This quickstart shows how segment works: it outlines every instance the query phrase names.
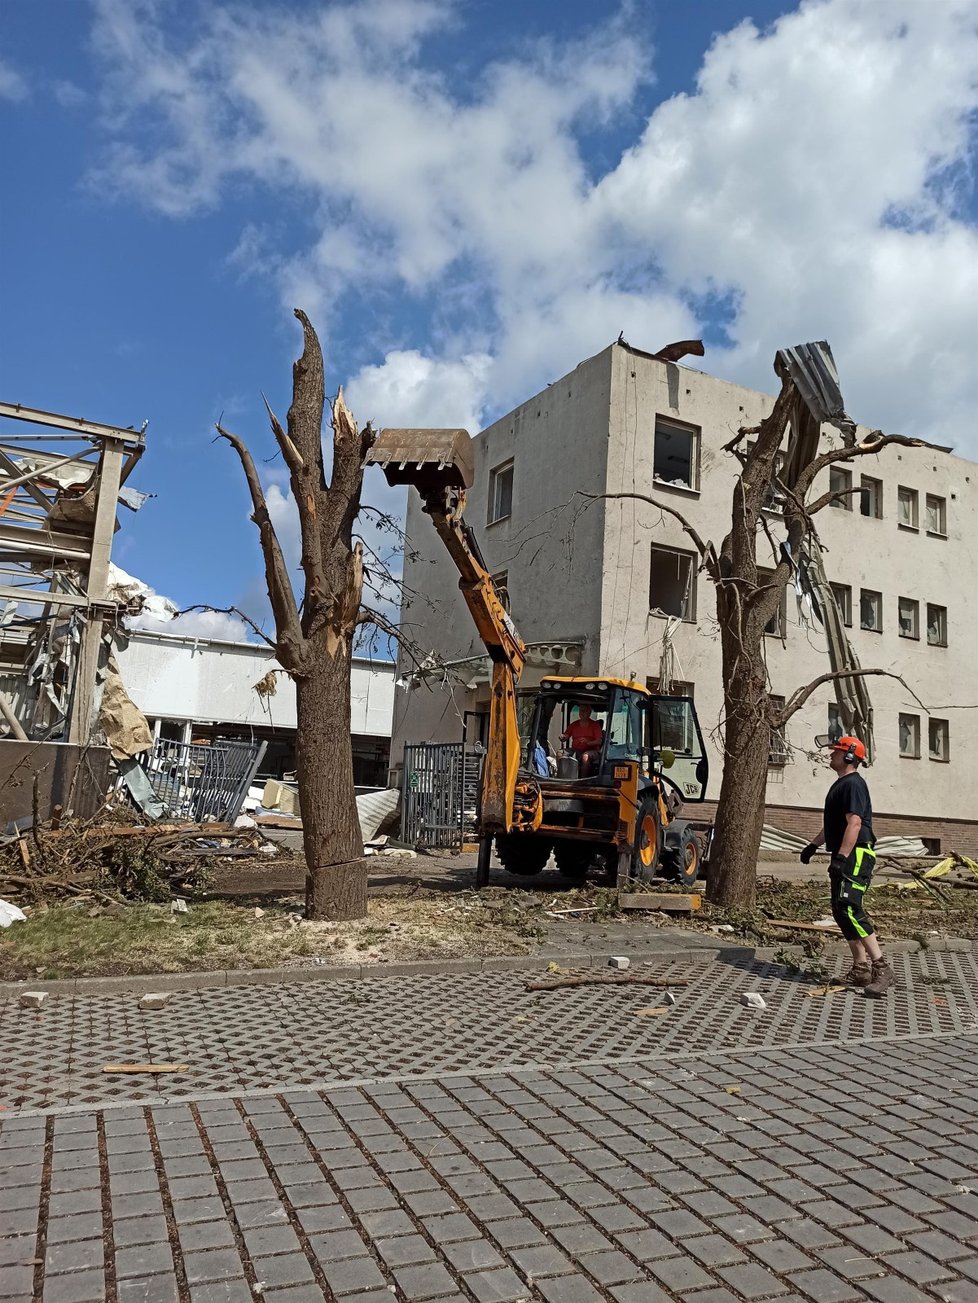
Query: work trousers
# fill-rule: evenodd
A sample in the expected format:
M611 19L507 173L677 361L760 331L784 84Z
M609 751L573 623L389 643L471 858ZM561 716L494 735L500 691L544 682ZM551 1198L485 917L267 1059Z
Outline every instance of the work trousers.
M861 940L875 933L875 926L865 910L865 893L870 884L876 860L875 850L867 846L857 846L848 858L846 869L830 868L831 900L833 917L846 940Z

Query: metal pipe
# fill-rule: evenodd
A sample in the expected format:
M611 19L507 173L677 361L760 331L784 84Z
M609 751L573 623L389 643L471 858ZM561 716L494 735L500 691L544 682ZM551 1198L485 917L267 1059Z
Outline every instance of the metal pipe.
M0 711L8 725L13 735L18 741L29 742L30 740L27 734L4 697L0 694Z

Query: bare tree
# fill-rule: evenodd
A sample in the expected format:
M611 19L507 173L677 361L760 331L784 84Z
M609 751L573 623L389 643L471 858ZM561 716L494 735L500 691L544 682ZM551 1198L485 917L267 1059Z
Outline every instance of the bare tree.
M806 499L817 476L829 466L876 454L888 445L921 446L920 440L874 431L859 443L852 434L839 447L819 452L819 432L790 377L786 375L771 414L757 427L741 429L725 447L742 464L733 491L730 529L717 551L678 510L653 498L633 493L593 495L604 498L631 498L647 502L677 520L696 548L703 568L714 584L721 644L724 703L722 730L724 765L710 857L709 898L723 907L753 908L756 892L756 867L763 822L771 731L782 728L819 686L837 679L855 679L876 675L900 678L883 668L840 670L827 673L794 692L781 707L772 701L764 651L765 628L780 610L787 583L792 579L803 541L817 538L812 516L846 493L825 492L810 502ZM776 540L763 513L776 494L782 519L781 541ZM759 539L770 543L773 570L761 576L757 558ZM789 423L793 429L786 466L779 471L783 440Z
M304 312L295 310L304 334L303 352L293 366L293 394L285 429L265 401L273 433L287 467L300 524L303 594L298 603L251 453L243 440L218 423L217 431L236 450L245 475L263 553L267 588L275 625L275 639L265 638L297 688L297 771L307 873L306 910L308 918L341 920L364 917L367 906L367 872L354 791L351 727L351 676L353 651L359 628L371 623L393 637L397 632L380 610L364 608L364 544L354 531L360 511L365 457L375 438L370 425L359 431L340 390L331 408L332 461L328 477L323 452L322 427L326 399L322 353L317 335Z

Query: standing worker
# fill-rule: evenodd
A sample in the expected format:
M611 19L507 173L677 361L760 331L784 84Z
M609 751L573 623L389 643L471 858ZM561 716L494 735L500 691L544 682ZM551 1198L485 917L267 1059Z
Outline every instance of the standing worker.
M826 795L822 827L816 837L800 854L800 861L807 866L823 842L831 856L829 871L831 890L832 914L851 950L853 962L843 981L870 996L882 996L895 982L894 972L883 956L872 921L865 911L865 893L869 886L876 861L871 799L867 783L857 771L866 758L866 747L855 736L844 736L835 741L821 735L814 740L819 748L830 750L829 763L837 777Z

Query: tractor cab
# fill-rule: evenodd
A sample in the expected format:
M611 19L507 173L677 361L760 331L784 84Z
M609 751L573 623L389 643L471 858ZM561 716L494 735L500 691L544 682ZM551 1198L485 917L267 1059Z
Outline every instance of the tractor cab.
M682 801L703 801L708 777L705 749L692 698L655 696L634 682L603 678L544 678L532 703L523 747L522 772L564 785L597 786L615 785L624 761L638 766L638 787L641 792L659 779Z

